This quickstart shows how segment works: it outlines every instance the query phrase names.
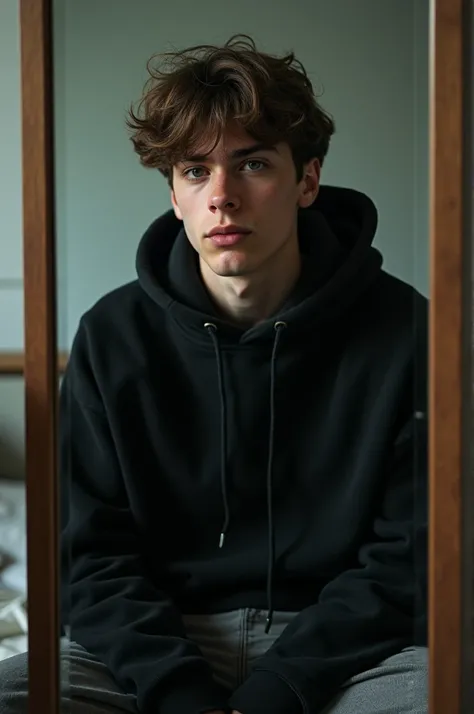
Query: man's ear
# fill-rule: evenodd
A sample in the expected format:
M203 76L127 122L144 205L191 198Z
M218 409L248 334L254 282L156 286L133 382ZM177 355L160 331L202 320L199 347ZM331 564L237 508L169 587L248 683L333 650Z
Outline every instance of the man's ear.
M177 203L175 193L173 189L171 191L171 200L175 215L176 215L177 219L182 221L183 219L182 215Z
M315 158L311 160L304 166L302 179L300 183L301 187L301 191L298 202L298 207L305 208L311 205L315 200L319 192L321 168L319 160Z

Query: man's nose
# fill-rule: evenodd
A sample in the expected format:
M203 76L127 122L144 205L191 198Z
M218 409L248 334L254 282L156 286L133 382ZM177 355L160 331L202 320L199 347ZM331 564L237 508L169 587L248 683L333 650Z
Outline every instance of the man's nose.
M208 205L212 212L229 210L234 211L239 208L241 202L235 181L227 175L220 175L214 179L211 184L211 188Z

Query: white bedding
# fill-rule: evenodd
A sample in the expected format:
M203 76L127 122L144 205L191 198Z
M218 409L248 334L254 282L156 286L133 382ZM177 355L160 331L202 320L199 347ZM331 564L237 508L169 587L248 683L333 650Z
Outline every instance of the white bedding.
M26 566L26 531L25 482L0 479L0 661L14 654L26 651L27 647L27 627L26 604L27 577Z

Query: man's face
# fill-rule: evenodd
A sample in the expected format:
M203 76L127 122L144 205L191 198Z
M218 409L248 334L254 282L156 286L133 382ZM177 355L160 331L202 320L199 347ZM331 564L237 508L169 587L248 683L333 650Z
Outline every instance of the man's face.
M232 123L210 155L204 156L209 147L203 144L201 156L188 157L173 167L173 187L171 197L176 216L183 222L188 238L200 257L214 273L220 276L248 276L263 269L278 254L298 249L297 230L297 209L311 204L316 197L319 186L319 163L315 158L305 166L301 181L297 182L295 167L289 146L284 142L271 147L263 147L237 124ZM231 230L229 236L218 232Z

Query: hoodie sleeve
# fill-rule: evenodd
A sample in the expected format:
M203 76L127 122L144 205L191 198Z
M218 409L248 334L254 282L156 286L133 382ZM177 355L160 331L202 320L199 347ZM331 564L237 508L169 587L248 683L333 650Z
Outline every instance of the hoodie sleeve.
M400 434L396 442L380 512L373 526L372 539L359 551L358 566L342 573L322 590L318 602L299 613L258 663L250 676L234 693L230 701L231 706L243 714L318 714L335 696L345 681L414 643L426 646L426 557L427 506L426 421L413 418Z
M180 614L168 597L149 580L141 554L139 531L132 515L107 419L93 386L92 371L83 358L81 341L76 341L61 388L60 409L61 488L63 525L61 542L62 558L62 613L70 629L70 636L106 665L121 688L137 697L137 709L144 714L194 714L226 708L227 704L223 690L214 682L209 665L196 645L186 638Z

